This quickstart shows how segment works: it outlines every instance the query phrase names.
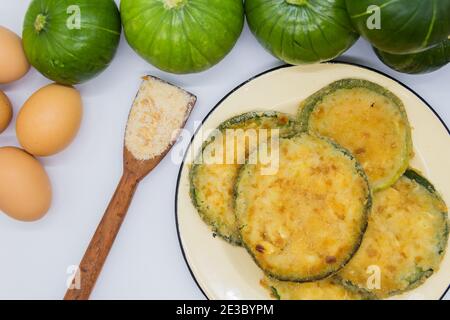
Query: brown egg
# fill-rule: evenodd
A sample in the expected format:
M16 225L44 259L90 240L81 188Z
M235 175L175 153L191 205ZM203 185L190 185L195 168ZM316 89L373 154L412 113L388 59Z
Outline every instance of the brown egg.
M52 84L42 88L33 94L25 103L18 115L16 126L16 131L19 142L26 151L36 156L48 156L56 154L66 148L74 139L80 127L82 116L82 102L80 94L75 88L56 84Z
M1 133L6 130L10 123L13 115L12 107L10 102L7 96L0 90L0 133Z
M0 26L0 84L6 84L20 79L27 73L30 68L30 65L25 55L22 44L21 38L13 32L6 28Z
M47 212L50 207L52 195L50 182L47 174L41 164L31 155L20 149L12 147L2 147L0 150L0 210L15 219L22 221L34 221L43 217Z

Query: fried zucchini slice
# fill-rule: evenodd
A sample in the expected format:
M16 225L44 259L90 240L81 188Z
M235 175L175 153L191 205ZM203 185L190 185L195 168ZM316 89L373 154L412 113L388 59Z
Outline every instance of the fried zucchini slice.
M234 152L234 161L225 161L227 156L226 141L225 139L220 140L213 136L208 139L204 144L197 160L201 157L207 157L206 154L220 143L224 144L223 149L224 149L222 162L217 163L205 163L205 161L195 161L190 171L190 190L191 198L201 217L206 223L212 227L213 232L234 245L240 245L241 242L234 212L234 203L233 192L234 186L239 169L244 162L248 151L250 138L238 139L236 134L233 138L230 134L230 139L234 139L235 146L245 143L245 154L238 154L238 152ZM231 118L220 125L218 130L226 136L227 129L241 129L247 134L249 129L255 129L254 133L259 133L259 129L267 129L268 137L275 132L271 129L278 129L278 136L291 136L298 130L295 119L291 116L283 113L275 112L250 112Z
M328 139L306 134L301 134L289 139L280 139L278 148L279 158L278 170L275 174L267 175L263 174L264 163L248 164L242 167L236 185L236 214L243 243L261 269L268 275L279 280L301 282L320 280L336 272L346 264L358 248L367 225L367 215L371 205L371 196L367 178L356 159L347 151Z
M260 282L262 286L268 290L273 298L280 300L362 300L369 299L369 297L363 294L348 289L337 280L333 278L329 278L313 282L302 283L286 281L281 281L268 277L264 277Z
M420 285L438 269L445 252L448 240L448 227L447 207L430 182L414 170L409 170L390 188L374 194L372 211L369 217L369 225L360 249L344 269L338 273L344 284L351 288L364 289L381 299L410 290Z
M362 165L368 177L373 191L384 189L392 185L406 171L413 154L412 149L411 128L402 101L390 91L374 83L359 79L344 79L335 82L317 92L305 100L300 106L298 118L302 125L303 130L329 137L352 152Z

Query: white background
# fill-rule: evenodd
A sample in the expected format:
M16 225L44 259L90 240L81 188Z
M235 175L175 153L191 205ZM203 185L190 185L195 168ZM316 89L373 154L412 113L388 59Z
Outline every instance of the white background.
M54 198L51 210L45 218L36 223L23 223L15 221L0 213L0 299L61 299L65 293L68 266L78 264L121 176L123 136L128 112L143 75L152 74L174 83L197 95L199 100L187 125L192 130L194 121L200 121L218 101L232 89L249 78L281 63L264 51L253 37L246 27L235 48L220 64L204 73L183 76L167 74L152 67L134 53L123 38L117 55L109 68L97 78L77 87L82 93L85 112L82 127L74 143L65 151L58 155L41 160L49 174L54 192ZM174 213L174 196L179 165L171 163L169 156L141 183L92 296L95 299L199 299L204 298L192 278L184 261L177 237ZM390 75L408 85L431 104L447 125L450 125L450 65L428 75L404 75L391 70L380 63L367 42L360 40L341 59L375 68ZM11 99L16 114L22 105L32 93L50 82L32 69L28 75L16 83L0 87ZM24 15L30 1L26 0L0 1L0 24L20 34ZM0 146L17 145L13 123L0 137Z

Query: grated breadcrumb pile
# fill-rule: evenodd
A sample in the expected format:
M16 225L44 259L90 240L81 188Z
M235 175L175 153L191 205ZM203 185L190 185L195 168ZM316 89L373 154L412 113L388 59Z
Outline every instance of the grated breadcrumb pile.
M148 76L144 78L131 110L128 121L125 138L125 146L137 160L149 160L163 153L169 146L173 144L180 130L183 126L193 104L191 100L195 98L187 92L162 80Z

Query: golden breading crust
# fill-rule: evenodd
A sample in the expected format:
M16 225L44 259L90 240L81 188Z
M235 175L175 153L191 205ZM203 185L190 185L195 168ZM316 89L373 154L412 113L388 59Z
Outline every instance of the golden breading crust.
M374 195L372 212L369 217L369 225L360 248L347 266L338 273L343 282L350 287L367 290L380 299L412 289L423 283L433 272L437 271L444 254L448 239L448 227L447 208L445 204L435 191L433 186L416 172L409 170L393 186Z
M279 281L265 276L261 281L261 285L265 288L269 290L273 298L281 300L363 300L368 298L364 295L347 289L333 278L329 278L313 282L302 283L285 281Z
M279 168L275 175L262 175L262 164L247 164L242 167L236 186L236 214L240 228L243 243L258 265L269 275L279 280L303 282L322 279L342 268L358 248L367 225L367 214L371 204L371 198L367 178L358 163L348 152L327 139L306 134L302 134L289 139L279 139Z
M233 192L236 179L240 168L245 159L235 159L235 162L230 164L211 164L201 163L193 165L190 172L191 198L200 215L205 222L212 227L214 233L220 236L229 242L236 245L240 245L241 241L235 217ZM246 130L251 129L279 129L279 136L289 136L295 133L296 127L296 123L292 117L286 114L277 112L252 112L234 117L222 123L218 129L223 132L229 129L239 129ZM213 147L213 143L219 143L211 138L204 144L200 156L205 155L207 148ZM227 155L225 150L223 157L224 163ZM246 151L244 157L249 152L247 144ZM268 135L272 134L271 130L268 130ZM237 146L239 140L235 139Z
M401 100L389 91L374 83L365 80L355 79L344 79L333 83L314 94L302 103L299 112L299 119L302 123L303 129L309 132L329 137L352 152L364 168L374 192L389 187L405 172L412 156L412 148L411 131L405 110Z

